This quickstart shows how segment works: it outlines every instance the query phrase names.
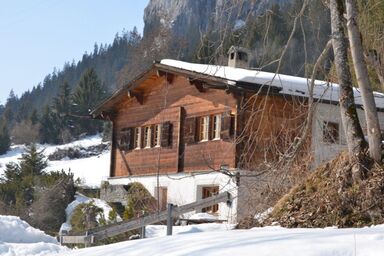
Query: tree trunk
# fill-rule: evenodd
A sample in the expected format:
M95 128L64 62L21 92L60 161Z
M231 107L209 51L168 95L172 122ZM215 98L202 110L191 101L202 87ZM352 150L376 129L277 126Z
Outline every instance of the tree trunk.
M381 135L379 121L376 106L372 89L368 76L368 72L364 58L363 48L360 36L360 32L357 23L357 8L355 0L346 0L347 22L348 33L352 58L356 75L358 85L360 89L362 98L366 120L368 140L370 156L376 161L381 161Z
M341 117L346 137L350 160L356 160L360 162L362 154L367 147L367 145L359 121L354 100L351 77L348 65L347 48L347 40L346 42L342 21L343 9L342 4L342 0L330 0L331 21L332 37L332 42L334 53L334 59L335 65L340 87L340 93L339 97L340 105Z

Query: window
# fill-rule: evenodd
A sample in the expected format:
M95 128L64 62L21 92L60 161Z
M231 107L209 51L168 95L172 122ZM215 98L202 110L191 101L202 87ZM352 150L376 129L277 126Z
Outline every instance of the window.
M151 126L147 126L145 127L144 128L144 141L143 146L146 148L150 148L151 146L151 134L152 136L151 131Z
M221 125L221 115L219 114L217 115L212 116L212 120L211 124L212 124L211 130L212 138L215 139L220 139Z
M199 127L199 140L202 141L207 141L209 137L209 120L210 120L209 116L205 116L200 118Z
M208 186L206 187L202 187L202 199L204 199L218 194L219 192L219 186ZM202 209L202 212L212 213L216 213L218 210L218 204L216 204Z
M338 123L330 122L325 121L323 124L323 141L326 143L339 143L339 125Z
M160 147L161 145L161 128L162 128L161 124L158 124L154 126L154 137L153 139L155 148L156 147Z
M134 144L136 149L142 148L141 147L141 127L136 127L135 130L135 139Z
M230 59L232 59L232 61L235 57L235 53L233 51L230 55Z

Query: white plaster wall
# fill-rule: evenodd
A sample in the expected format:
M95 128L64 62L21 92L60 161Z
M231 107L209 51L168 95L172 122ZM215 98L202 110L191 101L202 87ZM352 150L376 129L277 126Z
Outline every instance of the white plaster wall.
M219 192L227 191L231 193L233 200L231 206L228 206L225 202L219 204L219 210L218 214L220 219L227 220L231 223L236 223L237 195L237 187L233 180L226 175L219 173L196 173L192 174L186 173L178 173L180 174L160 175L159 178L159 184L158 184L156 175L146 176L141 176L117 178L109 178L109 183L113 185L120 184L126 185L132 182L141 182L151 194L155 196L155 188L158 186L162 186L167 187L167 198L168 202L177 205L182 205L191 203L201 198L201 186L219 186ZM186 216L193 214L194 212L186 214Z
M338 105L334 105L322 103L317 105L314 117L312 128L313 129L312 136L312 150L314 153L314 158L315 167L322 163L334 158L337 154L343 150L347 150L346 140L343 126L341 120L340 109ZM323 142L323 122L325 121L335 122L339 123L339 129L340 139L339 143L335 144L331 144ZM358 115L365 135L366 133L366 126L364 112L361 108L357 108ZM384 113L379 111L379 118L381 129L384 130Z

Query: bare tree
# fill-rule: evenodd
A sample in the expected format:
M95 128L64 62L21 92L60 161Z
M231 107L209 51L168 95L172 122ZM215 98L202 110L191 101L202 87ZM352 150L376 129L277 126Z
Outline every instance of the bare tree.
M343 9L342 0L330 0L331 22L332 38L332 42L334 53L334 61L340 86L340 93L339 97L342 122L346 136L349 155L349 159L354 160L361 161L362 153L366 150L367 146L359 121L354 100L351 75L348 64L347 49L347 43L343 26Z
M361 91L362 98L366 120L370 156L376 161L381 161L381 137L379 121L375 102L372 88L369 79L367 67L364 58L363 48L357 21L357 12L358 14L356 3L354 0L346 0L347 24L351 53L358 84Z

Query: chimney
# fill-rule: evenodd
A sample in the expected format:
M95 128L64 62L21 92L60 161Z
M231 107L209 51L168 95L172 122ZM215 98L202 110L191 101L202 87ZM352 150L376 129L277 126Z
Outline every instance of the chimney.
M229 67L240 68L249 69L252 55L251 51L245 48L236 46L231 46L229 50L228 51L228 65Z

